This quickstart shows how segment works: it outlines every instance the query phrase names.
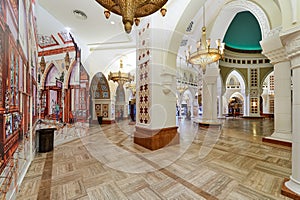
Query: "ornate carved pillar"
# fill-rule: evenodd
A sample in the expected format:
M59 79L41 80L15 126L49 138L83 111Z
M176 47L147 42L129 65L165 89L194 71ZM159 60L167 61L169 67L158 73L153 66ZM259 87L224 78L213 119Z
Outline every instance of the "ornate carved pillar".
M202 123L213 124L217 122L217 79L219 75L219 71L218 64L216 63L212 63L208 68L207 66L205 74L203 77L203 114Z
M285 183L286 188L287 186L288 191L282 190L282 193L289 196L289 197L296 198L296 197L291 195L296 195L299 200L300 196L300 155L299 157L300 151L300 122L299 124L300 118L300 30L296 30L295 32L289 33L283 36L282 35L283 41L286 45L286 49L287 51L288 57L291 61L293 91L292 108L293 106L292 120L292 174L289 181Z
M279 140L279 141L291 143L292 135L292 119L291 110L292 112L291 103L291 77L290 62L287 56L286 50L281 41L279 34L280 29L277 29L270 33L276 33L270 36L262 41L261 44L263 51L262 53L269 58L271 62L274 66L274 81L275 85L274 96L274 126L275 132L269 137L264 138L267 140Z
M168 50L164 49L167 38L164 38L168 33L160 29L151 29L151 21L143 20L138 31L137 64L137 109L136 130L134 134L134 143L138 144L151 150L155 150L169 145L178 144L179 142L179 134L177 133L176 118L176 97L175 93L176 79L175 80L176 74L175 66L167 66L164 59L170 54ZM174 53L174 59L176 59L176 55Z

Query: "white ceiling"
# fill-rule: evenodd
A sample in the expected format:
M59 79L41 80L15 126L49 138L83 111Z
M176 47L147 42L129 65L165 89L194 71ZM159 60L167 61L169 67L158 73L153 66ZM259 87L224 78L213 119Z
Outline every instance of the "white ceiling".
M103 12L105 9L94 0L38 0L38 3L41 8L38 11L38 33L47 35L56 34L62 31L67 27L69 28L73 36L80 41L79 46L85 49L84 53L88 54L83 56L84 64L91 76L100 71L107 73L114 68L119 68L119 59L125 55L125 59L123 61L127 65L130 71L136 66L136 59L132 57L136 45L135 32L136 27L134 26L130 34L127 34L124 30L121 17L112 13L108 20L105 18ZM168 11L166 17L162 18L159 13L153 15L155 19L154 22L165 29L174 30L181 15L184 15L184 9L190 0L186 0L184 3L178 0L169 0L167 6ZM86 14L87 18L86 20L79 19L73 12L75 10L81 10ZM57 20L52 20L54 16ZM187 21L187 26L191 22ZM132 55L127 56L128 52Z
M79 37L85 44L90 45L98 45L102 43L128 42L130 39L127 34L123 30L123 26L121 22L121 17L117 15L113 14L111 16L108 20L105 18L103 13L104 9L94 0L39 0L40 7L42 7L65 26L70 28L72 33ZM73 12L75 10L81 10L86 14L87 18L86 20L79 19ZM116 24L111 24L112 20Z

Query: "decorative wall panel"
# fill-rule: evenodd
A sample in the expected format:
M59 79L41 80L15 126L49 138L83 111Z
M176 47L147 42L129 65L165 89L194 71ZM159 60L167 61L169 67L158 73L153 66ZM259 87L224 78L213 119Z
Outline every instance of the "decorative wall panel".
M95 111L97 116L101 116L102 115L101 110L101 104L95 104Z
M147 23L143 28L139 30L138 39L138 50L137 63L138 67L137 78L137 86L138 84L137 91L138 97L137 116L138 122L142 124L150 124L151 119L150 116L149 110L151 105L151 95L150 97L151 92L150 81L151 79L150 74L151 70L150 61L150 53L151 55L150 46L150 38L151 40L150 31L150 23Z
M107 104L103 104L102 107L102 111L103 109L102 114L104 118L107 118L108 117L108 113L109 109L108 111L109 106L108 108L109 105Z
M94 100L95 99L110 99L110 91L107 79L106 78L103 74L104 73L98 72L93 78L91 84L91 88Z

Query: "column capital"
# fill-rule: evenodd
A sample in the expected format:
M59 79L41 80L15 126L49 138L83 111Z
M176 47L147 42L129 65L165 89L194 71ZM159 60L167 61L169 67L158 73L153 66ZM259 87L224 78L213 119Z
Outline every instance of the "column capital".
M270 60L273 65L281 62L288 61L288 56L286 50L286 49L282 43L280 36L280 33L282 29L282 27L278 27L276 28L271 30L266 38L263 39L260 43L263 50L262 54L263 54L270 59Z
M283 41L284 45L285 44L288 57L291 61L291 67L292 69L300 67L300 29L298 29L293 32L284 33L281 37Z

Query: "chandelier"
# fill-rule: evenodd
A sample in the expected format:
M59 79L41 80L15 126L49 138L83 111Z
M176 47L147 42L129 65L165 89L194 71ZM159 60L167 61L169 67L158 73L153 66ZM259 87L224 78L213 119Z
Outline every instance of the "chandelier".
M104 14L107 20L110 16L110 12L112 12L118 15L122 16L122 20L124 25L125 31L130 34L132 27L134 21L137 27L138 26L140 21L140 18L143 17L147 16L155 12L160 9L162 16L165 16L167 10L163 7L166 3L169 0L96 0L99 4L105 8Z
M200 65L203 69L204 73L206 65L217 61L223 58L224 54L224 51L225 43L221 43L221 39L217 39L216 42L217 48L211 48L211 43L210 39L206 39L205 15L205 4L203 7L203 23L201 40L197 42L197 51L192 53L190 52L191 50L190 45L187 51L186 49L186 58L189 63L193 65Z
M120 70L117 72L110 72L108 76L108 80L113 80L111 81L116 82L120 85L124 85L124 83L133 81L134 80L134 76L129 73L126 73L122 72L123 67L123 63L121 58L120 61Z

